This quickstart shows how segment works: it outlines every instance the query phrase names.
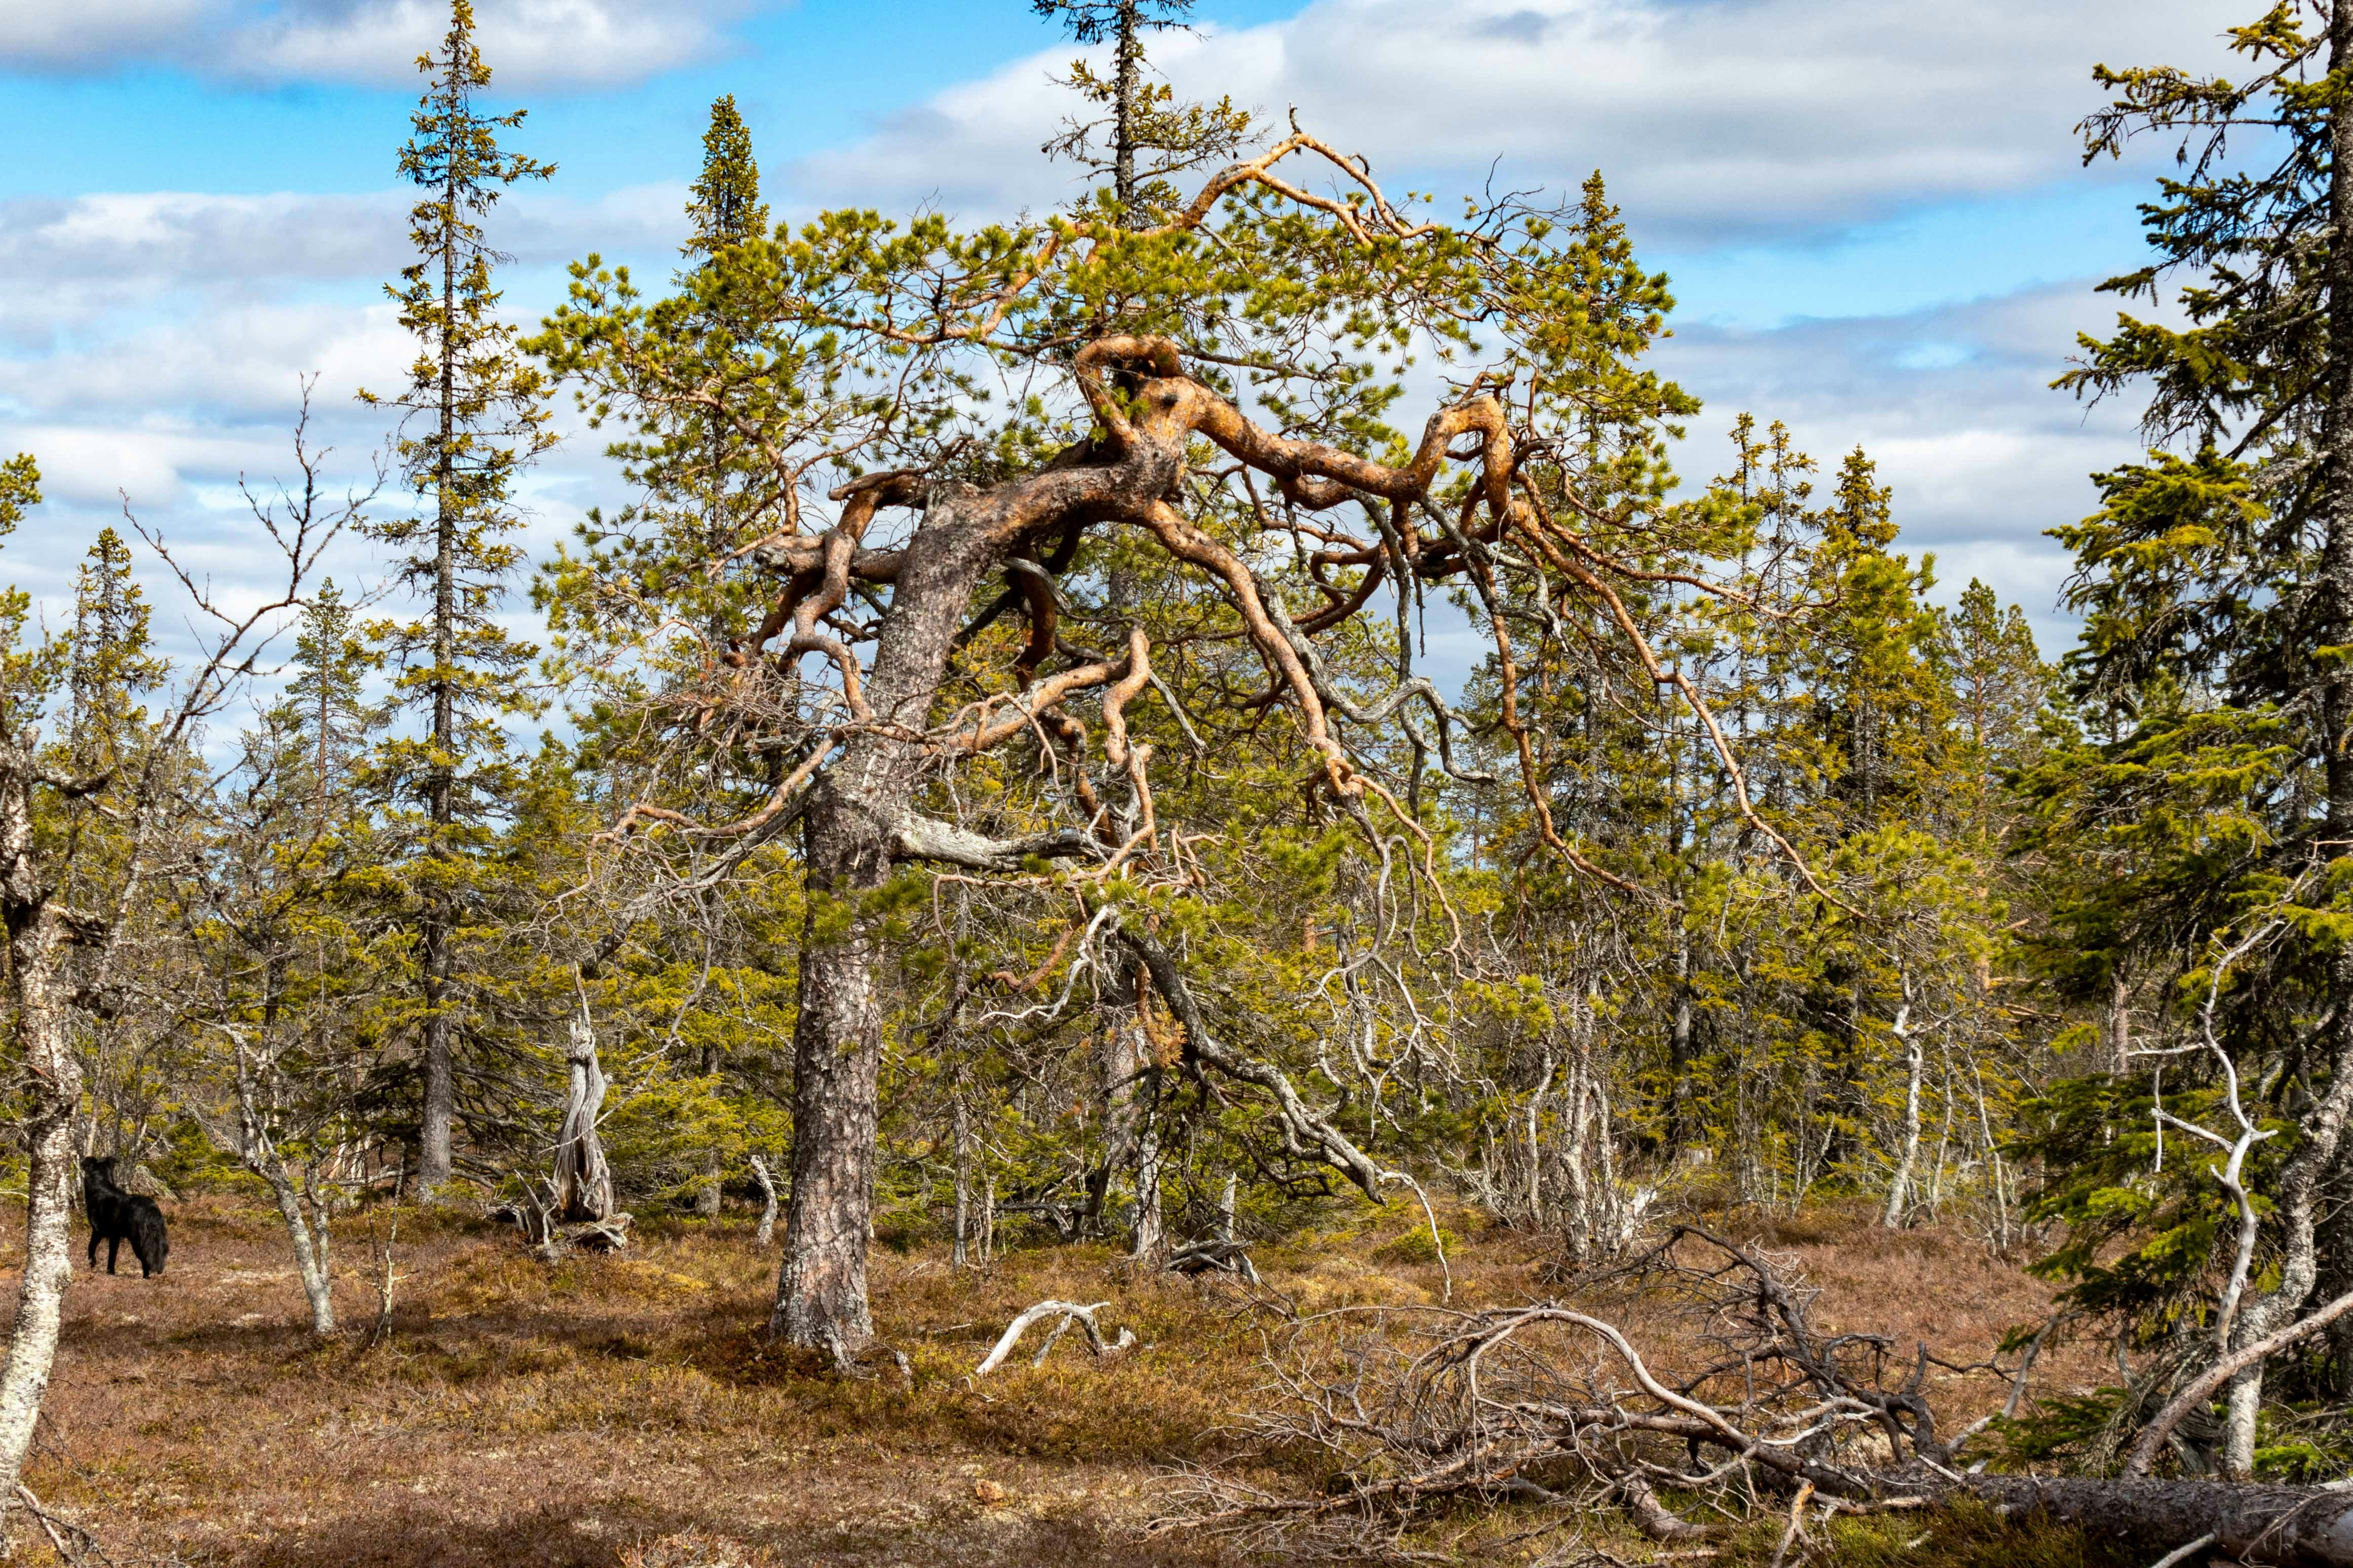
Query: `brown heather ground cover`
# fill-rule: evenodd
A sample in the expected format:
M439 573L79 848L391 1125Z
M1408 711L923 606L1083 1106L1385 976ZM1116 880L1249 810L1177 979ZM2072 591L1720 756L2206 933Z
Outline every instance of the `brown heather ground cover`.
M170 1272L155 1280L81 1273L68 1298L66 1338L28 1483L50 1508L91 1525L111 1559L281 1568L511 1565L522 1568L871 1568L935 1564L1141 1568L1236 1562L1209 1542L1142 1532L1174 1464L1214 1455L1223 1415L1253 1401L1261 1328L1230 1288L1130 1272L1100 1247L1013 1251L987 1272L951 1272L938 1249L879 1250L875 1294L882 1335L911 1355L918 1384L842 1381L761 1333L775 1265L742 1221L654 1220L628 1257L538 1264L507 1231L454 1218L403 1214L394 1335L364 1353L359 1333L315 1346L275 1217L253 1204L213 1196L175 1204ZM1975 1353L2010 1325L2040 1317L2048 1289L1962 1238L1931 1229L1892 1237L1833 1211L1778 1226L1718 1216L1794 1253L1824 1293L1823 1321ZM1436 1299L1440 1273L1408 1237L1405 1215L1335 1210L1334 1228L1260 1251L1266 1273L1303 1308ZM1908 1515L1839 1526L1838 1563L2102 1568L2108 1562L2071 1531L2014 1527L1978 1511L1930 1520ZM1097 1363L1071 1334L1039 1371L1023 1355L976 1390L962 1381L1013 1311L1046 1296L1113 1302L1105 1321L1136 1329L1139 1349ZM1456 1243L1456 1300L1504 1301L1541 1294L1539 1242L1492 1230ZM341 1236L339 1310L356 1326L375 1313L370 1232L383 1213L350 1221ZM1534 1548L1499 1543L1535 1521L1510 1511L1435 1527L1474 1562L1525 1563ZM1765 1526L1721 1542L1715 1562L1761 1564L1778 1532ZM1630 1563L1665 1555L1604 1517L1592 1538ZM1990 1379L1948 1390L1944 1407L1962 1415L2000 1398ZM2050 1360L2054 1378L2097 1381L2094 1359ZM52 1560L37 1541L20 1557Z

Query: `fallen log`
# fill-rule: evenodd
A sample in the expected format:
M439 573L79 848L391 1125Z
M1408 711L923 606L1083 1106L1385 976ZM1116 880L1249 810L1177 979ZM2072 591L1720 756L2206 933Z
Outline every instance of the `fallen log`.
M1270 1490L1253 1473L1210 1465L1180 1477L1155 1527L1206 1530L1259 1551L1303 1556L1399 1557L1419 1548L1408 1535L1436 1509L1534 1501L1559 1521L1524 1533L1575 1532L1596 1507L1614 1507L1653 1541L1687 1545L1718 1528L1669 1506L1666 1496L1695 1497L1706 1510L1737 1520L1770 1509L1788 1516L1778 1562L1818 1549L1833 1515L1932 1510L1971 1497L2011 1518L2041 1515L2171 1567L2202 1558L2263 1568L2353 1568L2353 1487L2293 1487L2130 1476L2051 1478L1964 1471L1960 1448L1983 1425L1945 1437L1928 1397L1931 1369L2015 1378L1993 1363L1957 1367L1918 1345L1907 1356L1887 1336L1826 1331L1812 1321L1813 1294L1768 1254L1684 1226L1642 1257L1579 1283L1631 1311L1616 1321L1562 1300L1484 1309L1345 1307L1287 1321L1270 1342L1267 1367L1278 1402L1237 1422L1250 1455L1279 1444L1312 1447L1338 1460L1339 1480L1316 1491ZM1646 1337L1679 1319L1681 1344L1705 1343L1705 1359L1679 1370L1651 1359L1622 1322Z
M2188 1479L2073 1478L1976 1475L1963 1478L1962 1487L2009 1517L2040 1512L2104 1540L2125 1542L2150 1551L2168 1551L2210 1537L2216 1557L2274 1568L2353 1568L2353 1488L2275 1486Z
M533 1248L533 1254L547 1261L557 1261L576 1249L600 1253L620 1252L628 1247L628 1232L634 1216L621 1211L596 1219L551 1225L544 1240Z
M1099 1358L1131 1347L1135 1342L1133 1329L1123 1328L1116 1342L1105 1342L1094 1314L1109 1302L1082 1304L1050 1300L1030 1306L1014 1318L985 1359L971 1375L976 1378L987 1376L1005 1361L1031 1325L1050 1316L1059 1320L1032 1361L1032 1367L1041 1365L1056 1342L1074 1321L1082 1327L1092 1352Z

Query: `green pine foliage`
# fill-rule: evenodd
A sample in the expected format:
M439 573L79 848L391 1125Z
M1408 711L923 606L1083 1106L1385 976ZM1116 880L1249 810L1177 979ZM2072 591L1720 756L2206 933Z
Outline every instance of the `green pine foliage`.
M1859 448L1823 473L1784 425L1735 414L1717 474L1677 471L1707 410L1653 362L1676 305L1597 174L1557 207L1512 198L1442 224L1427 196L1321 204L1245 184L1179 224L1200 170L1246 153L1258 130L1230 100L1185 105L1146 73L1145 44L1191 14L1186 0L1036 0L1111 68L1071 67L1080 113L1050 147L1102 181L1060 210L980 226L850 207L776 225L734 97L712 103L678 269L658 283L587 255L536 332L505 321L488 222L501 194L554 168L508 150L467 0L453 0L402 157L416 258L388 291L418 352L385 413L406 494L366 523L391 577L311 593L229 766L149 720L167 676L124 539L96 535L62 635L37 637L26 593L0 595L0 720L89 788L57 792L39 829L77 847L72 897L96 908L132 885L110 816L130 775L173 780L172 852L129 897L150 983L85 1002L90 1133L193 1181L259 1176L326 1223L376 1191L471 1185L530 1214L547 1194L573 1017L586 1010L608 1081L600 1131L623 1205L712 1214L790 1163L803 954L871 936L881 1050L876 1238L984 1247L1183 1240L1324 1225L1362 1199L1330 1157L1188 1053L1190 1026L1109 931L1177 950L1217 1043L1273 1072L1384 1171L1599 1265L1666 1212L1851 1202L1892 1228L1938 1221L2036 1256L2078 1331L2114 1334L2134 1374L2011 1425L2012 1458L2089 1464L2211 1353L2239 1213L2185 1126L2229 1121L2227 1058L2263 1138L2245 1167L2261 1224L2240 1336L2353 1283L2335 1113L2353 1101L2353 250L2333 226L2343 40L2284 5L2234 33L2247 80L2104 71L2116 104L2086 127L2094 155L2149 132L2191 139L2145 214L2157 260L2110 285L2129 300L2179 278L2183 326L2125 316L2061 383L2085 396L2147 395L2151 451L2097 478L2099 510L2063 530L2081 645L2049 663L2020 607L1905 549L1902 498ZM1165 500L1201 547L1183 560L1146 529L1080 521L972 588L939 689L883 719L857 719L828 650L875 645L910 561L866 570L802 633L790 628L826 573L782 569L864 485L900 473L936 499L1096 463L1148 381L1122 370L1090 404L1069 374L1080 347L1112 331L1174 339L1199 377L1271 432L1394 462L1412 450L1430 374L1506 396L1534 528L1460 481L1410 503L1226 474L1205 440ZM971 715L1020 713L1015 733L927 767L912 810L1002 840L1086 824L1121 859L961 871L907 859L857 895L818 891L790 790L861 731L943 736ZM559 384L608 445L610 493L546 559L526 559L520 496ZM2317 1341L2275 1371L2249 1463L2300 1477L2342 1451L2343 1347ZM1362 799L1339 789L1213 553L1302 648ZM1033 711L1039 678L1116 659L1138 637L1151 658L1120 719L1151 804L1104 760L1105 681ZM1434 638L1470 632L1482 651L1466 683L1412 702ZM40 501L37 468L0 463L0 538ZM544 647L503 618L526 572ZM1436 1261L1421 1233L1381 1255L1401 1268ZM2222 134L2259 122L2276 134L2226 160ZM894 513L851 552L898 550ZM551 691L562 721L522 741Z

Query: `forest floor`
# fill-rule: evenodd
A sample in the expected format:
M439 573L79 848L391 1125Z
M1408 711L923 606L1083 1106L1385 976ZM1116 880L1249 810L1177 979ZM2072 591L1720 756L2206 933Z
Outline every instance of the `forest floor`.
M1144 1531L1176 1464L1209 1452L1222 1420L1258 1401L1260 1327L1230 1288L1127 1270L1103 1247L1039 1247L1013 1251L985 1270L951 1271L938 1249L876 1250L878 1331L911 1355L917 1381L847 1381L764 1338L776 1261L743 1218L643 1220L628 1254L545 1265L529 1258L510 1228L404 1210L396 1248L396 1305L389 1341L363 1352L361 1332L317 1344L275 1214L229 1198L177 1203L166 1275L79 1273L28 1484L48 1509L91 1529L109 1561L297 1568L1055 1568L1237 1563L1208 1542ZM2008 1327L2043 1317L2050 1289L1964 1237L1931 1228L1892 1235L1836 1210L1793 1224L1716 1217L1790 1253L1822 1292L1823 1325L1926 1340L1956 1362L1978 1359ZM1255 1250L1268 1279L1303 1307L1436 1300L1440 1278L1396 1208ZM2107 1568L2110 1560L2071 1531L2011 1525L1973 1511L1844 1522L1825 1562L1947 1568ZM1045 1297L1111 1302L1106 1324L1134 1326L1140 1347L1099 1363L1071 1334L1040 1370L1021 1354L976 1389L964 1380L1015 1311ZM1453 1246L1454 1300L1513 1301L1544 1294L1541 1241L1493 1230ZM337 1263L339 1312L359 1330L374 1319L382 1212L347 1222ZM1592 1521L1593 1538L1629 1563L1692 1559L1652 1547L1611 1516ZM1779 1532L1766 1522L1710 1553L1732 1568L1767 1561ZM1939 1399L1948 1420L1999 1402L2000 1389L1981 1377ZM1476 1544L1465 1554L1486 1563L1527 1562L1535 1547ZM2060 1355L2044 1364L2058 1387L2099 1374ZM12 1290L16 1237L0 1253L0 1289Z

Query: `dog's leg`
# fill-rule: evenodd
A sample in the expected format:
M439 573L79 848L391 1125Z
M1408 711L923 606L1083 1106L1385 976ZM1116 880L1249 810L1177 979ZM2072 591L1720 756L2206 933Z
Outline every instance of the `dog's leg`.
M109 1237L109 1247L107 1266L107 1271L111 1276L115 1274L118 1257L122 1237L119 1235Z
M94 1272L97 1267L97 1254L100 1237L99 1229L93 1224L88 1251L90 1267Z

